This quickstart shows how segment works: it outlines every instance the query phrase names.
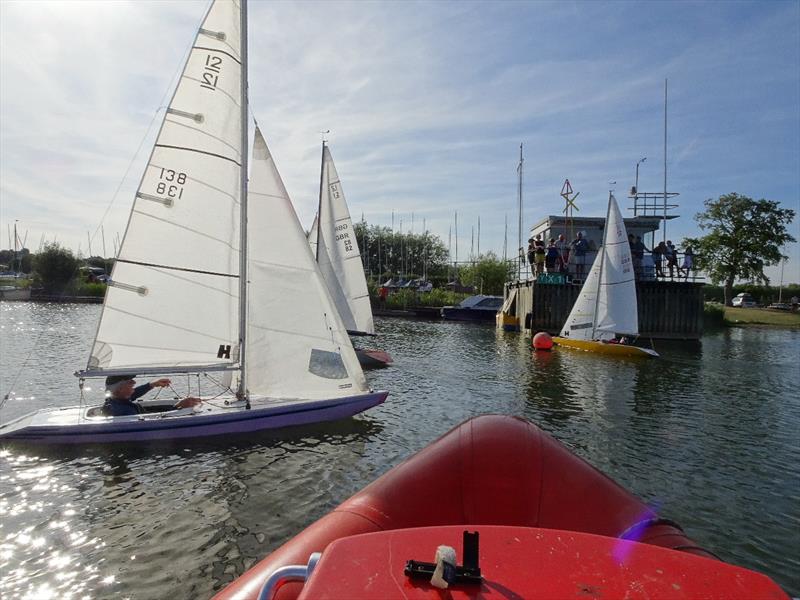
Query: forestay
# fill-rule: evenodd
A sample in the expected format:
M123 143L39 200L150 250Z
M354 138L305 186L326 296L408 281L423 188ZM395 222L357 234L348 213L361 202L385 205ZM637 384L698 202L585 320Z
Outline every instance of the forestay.
M317 258L322 274L345 324L349 331L374 334L373 317L360 253L353 225L339 178L329 148L323 143L323 149L320 191L320 202L317 227L319 228L317 252Z
M314 219L311 229L307 236L308 242L312 251L312 254L316 257L317 253L318 237L318 214Z
M297 390L303 390L303 398L312 399L343 397L367 391L368 387L343 323L336 310L285 188L260 130L256 128L249 192L248 273L247 388L251 394L275 397L296 397Z
M638 317L636 287L629 243L625 226L614 196L610 195L605 227L603 244L595 260L578 297L562 330L561 336L581 340L604 340L611 339L617 334L638 335Z
M197 35L178 84L166 112L158 137L141 180L113 273L86 374L101 374L133 368L139 372L180 369L189 366L200 368L227 368L236 362L239 321L238 294L241 139L240 110L241 103L240 14L237 2L214 2Z

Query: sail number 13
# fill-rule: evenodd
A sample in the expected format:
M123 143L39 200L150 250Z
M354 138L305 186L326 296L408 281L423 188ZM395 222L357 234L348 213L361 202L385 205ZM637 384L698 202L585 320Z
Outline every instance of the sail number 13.
M159 179L156 190L160 194L165 194L171 198L182 198L183 188L187 178L186 174L182 172L177 172L170 169L161 168Z

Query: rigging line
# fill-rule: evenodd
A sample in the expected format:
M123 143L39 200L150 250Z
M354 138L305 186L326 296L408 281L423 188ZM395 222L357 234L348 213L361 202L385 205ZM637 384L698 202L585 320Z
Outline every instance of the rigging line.
M155 121L162 109L168 108L164 103L169 93L176 86L175 82L179 79L188 56L192 49L193 44L190 44L185 51L175 71L171 77L147 128L122 177L103 214L97 227L91 237L92 242L102 227L108 214L113 206L126 179L134 163L140 152L145 141L149 136ZM198 31L205 19L204 15L197 27Z
M38 348L38 344L41 337L45 330L42 328L36 338L28 354L19 369L10 387L10 391L6 393L0 401L0 409L4 405L6 400L10 397L22 373L26 367L34 351Z
M236 393L229 387L231 386L226 386L220 381L211 376L206 372L202 373L206 379L209 379L223 390L217 394L209 399L211 400L215 399L229 391L233 396Z
M179 271L210 275L218 276L222 277L239 278L239 274L233 274L214 272L209 271L164 265L121 259L117 259L118 262L162 269L173 271Z

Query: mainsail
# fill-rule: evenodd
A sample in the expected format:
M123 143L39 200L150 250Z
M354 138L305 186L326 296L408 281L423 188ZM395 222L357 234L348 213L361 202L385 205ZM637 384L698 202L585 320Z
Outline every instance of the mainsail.
M141 373L160 370L225 369L236 363L239 334L239 282L240 208L242 71L239 4L232 2L213 2L197 35L166 114L138 190L112 276L86 375L135 370Z
M319 210L316 222L318 233L316 252L320 269L338 310L348 330L354 332L374 334L373 316L359 249L352 221L338 175L328 146L323 143Z
M578 297L561 332L561 336L581 340L604 340L611 339L617 334L638 335L638 317L636 287L629 242L623 219L613 194L610 194L604 233L603 244L595 260Z
M305 399L342 397L367 391L368 387L343 323L338 314L312 254L303 230L260 130L256 128L252 166L248 195L248 274L247 389L253 394L261 394L273 397L296 397L297 390L302 390Z

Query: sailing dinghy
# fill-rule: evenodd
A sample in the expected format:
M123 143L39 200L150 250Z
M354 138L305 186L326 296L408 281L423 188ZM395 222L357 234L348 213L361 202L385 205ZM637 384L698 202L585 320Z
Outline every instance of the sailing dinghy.
M251 177L248 186L247 2L213 1L196 37L139 186L105 300L102 314L86 369L75 373L81 379L106 376L197 373L238 380L236 385L192 408L118 417L105 416L97 405L45 409L0 426L0 439L60 443L87 443L171 439L238 433L338 419L355 415L386 400L387 391L370 391L338 312L259 128L255 130Z
M319 205L317 214L308 237L310 245L315 255L322 274L341 317L351 336L375 336L375 331L371 304L357 239L341 183L328 146L324 140L322 146ZM363 368L378 368L390 365L393 359L384 350L357 348L356 353Z
M610 192L602 246L559 336L552 338L556 344L570 348L599 353L623 356L659 357L654 350L618 342L617 335L638 338L638 318L636 286L630 247L624 222L614 196Z

